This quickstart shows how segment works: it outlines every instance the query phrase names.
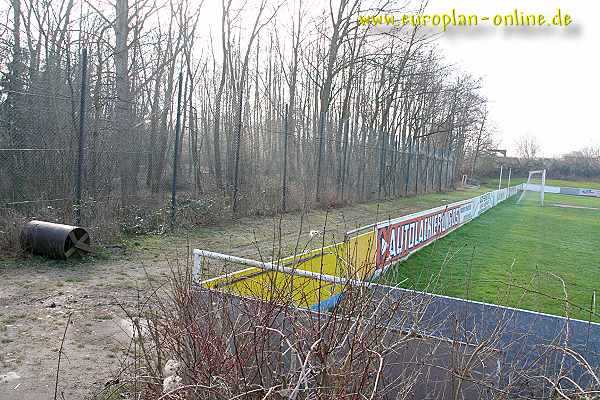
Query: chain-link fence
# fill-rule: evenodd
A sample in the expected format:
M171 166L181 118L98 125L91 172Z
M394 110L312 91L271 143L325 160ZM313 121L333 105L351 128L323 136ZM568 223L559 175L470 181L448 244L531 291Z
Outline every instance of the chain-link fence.
M69 81L54 81L48 76L27 85L7 84L0 102L0 230L12 239L0 247L15 248L20 227L28 218L87 226L98 241L109 240L117 234L163 233L168 229L216 222L225 215L273 214L283 210L304 209L316 206L334 207L354 202L374 200L445 190L453 185L457 162L453 151L425 138L391 137L372 131L356 131L354 135L338 130L334 120L327 122L323 137L316 137L310 124L298 124L289 132L283 113L276 113L267 121L249 121L241 128L236 128L229 114L224 116L222 130L215 147L214 125L210 112L184 104L178 110L174 102L156 115L137 110L139 98L134 101L123 128L123 122L116 113L111 88L94 87L93 93L87 93L84 85L77 85L81 80L80 68L73 68ZM220 158L220 171L216 165L217 153Z
M158 163L153 163L152 152L123 152L97 146L84 149L81 179L78 183L78 148L74 146L63 148L0 148L0 215L43 219L65 223L76 223L77 207L77 184L81 187L80 223L91 228L101 227L111 232L122 229L129 233L164 232L170 226L173 180L172 167L166 160L159 185L154 188L151 181ZM453 158L436 149L418 149L411 147L404 151L394 150L387 162L384 171L359 171L360 163L357 159L340 184L339 177L329 176L324 192L327 201L334 204L344 190L344 202L426 193L446 189L452 182L455 163ZM200 223L213 222L226 212L228 198L217 196L209 166L198 172L194 167L193 162L184 152L175 185L177 194L176 213L187 215L180 223ZM284 184L279 173L250 175L248 170L243 176L243 188L241 200L248 212L279 209ZM307 171L291 168L292 172L285 183L288 209L299 208L311 197L312 179L303 175ZM122 165L126 161L129 167L127 173L122 175ZM371 162L375 157L372 153L364 162ZM362 200L359 194L361 191L366 195Z

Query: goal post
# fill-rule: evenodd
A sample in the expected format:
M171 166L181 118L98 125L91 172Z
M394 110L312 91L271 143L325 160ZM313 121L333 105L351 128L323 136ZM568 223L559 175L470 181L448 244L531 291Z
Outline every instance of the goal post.
M546 169L541 170L529 171L528 178L526 183L520 196L517 201L517 204L521 203L521 202L526 196L528 192L539 192L540 207L544 205L545 182L546 174Z

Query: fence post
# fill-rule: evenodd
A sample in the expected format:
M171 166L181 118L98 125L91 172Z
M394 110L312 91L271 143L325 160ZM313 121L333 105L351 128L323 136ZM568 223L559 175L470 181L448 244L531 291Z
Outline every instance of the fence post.
M450 186L449 183L450 165L450 161L451 151L449 148L446 155L446 168L445 175L446 181L445 186L445 190L448 190Z
M411 162L412 146L412 136L407 140L409 141L408 146L406 167L405 188L404 192L406 197L408 194L408 189L410 177L410 170L411 170L410 166Z
M440 163L439 168L439 180L438 191L441 192L442 192L443 173L444 157L444 149L440 149L441 154L439 158Z
M82 183L82 178L85 167L85 149L87 146L87 142L85 134L85 104L87 80L87 48L83 48L81 56L81 82L80 99L79 122L79 132L78 155L77 173L75 191L75 196L74 221L75 225L79 225L81 222L81 205Z
M427 167L425 179L425 193L428 193L429 183L429 179L431 172L431 143L428 137L427 150Z
M499 177L498 190L502 189L501 188L503 172L503 165L501 165L500 168L500 173Z
M378 193L377 200L381 200L381 195L383 183L383 177L385 173L384 168L385 170L385 158L384 143L385 139L383 138L384 133L380 128L378 138L377 140L379 144L378 149L379 156L378 161L379 166L378 169Z
M454 183L455 183L457 177L456 175L457 169L456 150L454 154L453 152L452 169L452 173L451 180L452 188L455 189Z
M316 194L315 198L317 203L321 203L321 185L323 170L322 172L323 155L325 143L326 127L327 111L320 111L319 123L317 161L316 186Z
M419 191L419 182L420 174L419 174L421 146L420 140L418 140L416 144L415 154L415 195L418 195Z
M434 147L430 152L430 156L432 161L431 172L431 189L433 193L436 189L435 185L436 173L437 149L434 145Z
M424 165L423 184L422 182L423 189L423 193L428 193L428 183L430 171L430 155L429 150L430 152L430 146L429 139L428 137L427 145L423 153L424 159Z
M283 134L284 136L283 163L282 182L282 201L281 205L282 209L282 212L286 212L286 207L287 177L287 161L288 139L288 103L285 107L284 126Z
M171 229L175 229L176 219L176 194L177 172L178 156L179 140L181 125L181 107L182 87L182 83L183 73L180 71L178 81L178 93L177 108L176 125L175 134L174 153L173 166L172 187L171 210Z

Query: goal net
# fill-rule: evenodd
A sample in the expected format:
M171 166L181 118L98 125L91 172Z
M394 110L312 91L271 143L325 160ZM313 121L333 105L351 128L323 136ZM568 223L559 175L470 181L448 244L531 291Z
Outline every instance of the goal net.
M517 202L519 204L526 201L531 202L539 202L539 206L543 206L544 202L545 182L546 170L544 169L542 170L530 171L528 177L527 181L524 185L523 190Z

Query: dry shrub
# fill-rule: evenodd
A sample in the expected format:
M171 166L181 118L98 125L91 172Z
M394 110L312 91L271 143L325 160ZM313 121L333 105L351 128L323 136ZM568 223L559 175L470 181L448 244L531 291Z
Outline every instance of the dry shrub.
M8 209L0 210L0 256L14 257L20 255L20 248L19 237L22 226L27 222L27 219L14 210Z
M170 289L155 292L127 317L135 321L146 320L134 342L130 369L119 379L128 383L131 398L156 399L229 399L233 398L268 399L421 398L430 391L451 399L457 389L460 396L472 396L498 384L494 373L499 355L492 344L480 348L422 335L398 327L408 324L413 314L402 312L405 301L387 298L374 302L371 291L364 288L348 288L339 306L331 312L315 312L294 307L285 292L270 301L247 299L194 287L186 274L173 274ZM164 367L168 359L175 359L182 365L177 374L182 378L182 386L167 393L163 392ZM464 380L464 376L478 376L480 381ZM149 334L141 335L146 326L152 327Z
M123 205L118 201L114 201L110 204L97 206L93 213L88 213L89 226L94 228L100 242L105 242L109 240L113 240L121 234L130 235L163 234L171 229L171 203L162 198L158 199L145 198ZM220 193L214 193L204 194L199 196L187 192L178 194L176 214L177 229L192 229L199 226L212 225L222 220L227 214L229 209L226 201Z
M218 191L214 192L206 193L199 196L195 196L186 193L178 197L177 219L182 226L190 229L199 226L213 225L223 220L226 216L230 214L230 208L227 197Z
M265 176L253 178L253 184L246 185L240 192L238 197L239 201L238 210L238 215L265 216L272 216L282 211L282 183L281 179ZM290 180L286 186L286 211L300 210L308 208L312 205L313 195L312 191L307 191L303 182Z
M275 178L267 176L258 176L252 178L252 182L245 185L241 188L238 194L238 205L237 214L242 215L272 216L280 210L281 200L281 181Z
M342 200L340 195L334 191L327 191L322 194L322 202L321 207L331 209L340 208L348 205L349 203L348 199Z
M65 215L69 213L64 207L48 205L42 208L35 207L35 211L23 206L22 209L18 210L10 208L0 208L0 256L15 257L23 255L20 246L20 242L19 238L22 227L28 222L32 220L41 220L51 222L64 223Z
M507 363L503 349L507 344L504 336L511 333L511 320L502 320L489 332L480 331L475 327L462 332L471 316L465 315L461 321L438 309L439 319L427 322L422 317L425 311L434 304L427 300L430 296L388 296L383 292L362 287L347 287L338 305L331 312L311 311L294 307L289 298L289 293L273 292L270 301L244 298L199 288L192 284L188 271L172 274L169 287L155 288L128 315L139 332L130 347L129 367L119 378L127 387L127 398L144 399L328 399L351 398L382 399L488 399L593 398L600 388L596 367L587 363L586 358L559 342L543 344L541 353L524 353ZM163 385L167 360L177 360L177 376L182 382L165 392ZM451 323L467 341L429 336L424 332L435 332ZM547 363L562 359L560 368ZM520 346L517 338L511 346ZM565 363L567 358L576 362Z

